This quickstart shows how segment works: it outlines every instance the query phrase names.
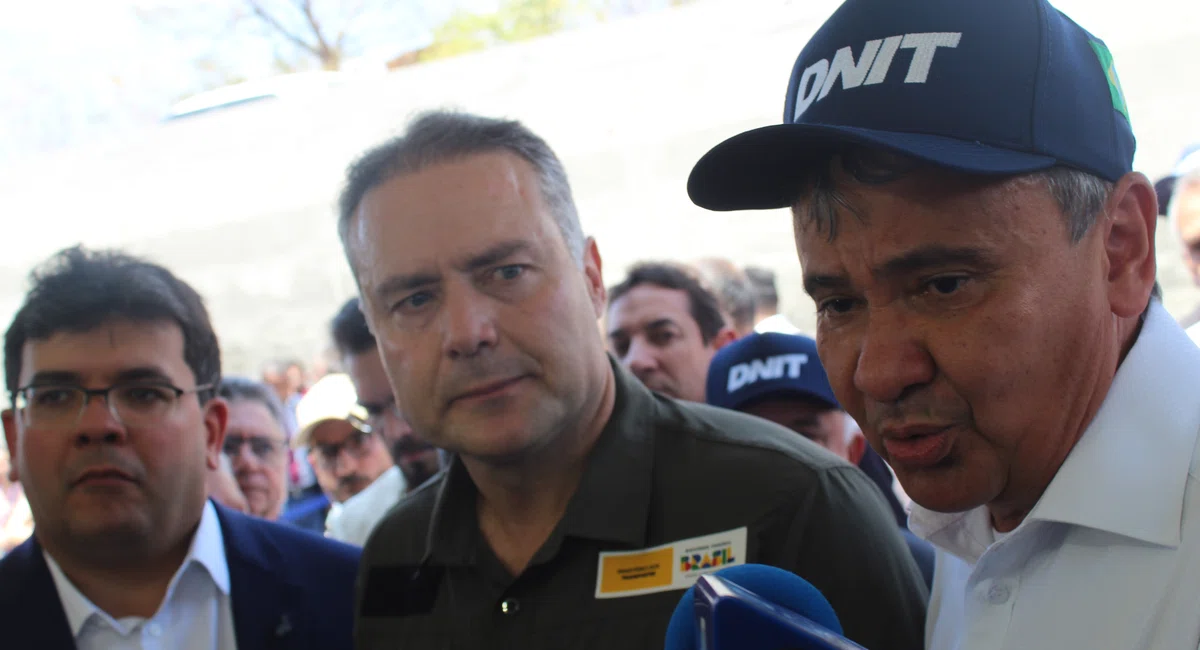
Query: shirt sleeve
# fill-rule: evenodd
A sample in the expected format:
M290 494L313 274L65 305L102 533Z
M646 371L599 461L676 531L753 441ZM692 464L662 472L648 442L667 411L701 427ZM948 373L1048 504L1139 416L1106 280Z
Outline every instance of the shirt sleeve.
M920 650L924 643L924 624L928 593L920 572L878 490L857 468L842 466L824 470L805 507L801 508L791 530L789 547L797 550L794 572L816 586L831 604L843 627L845 636L871 650Z

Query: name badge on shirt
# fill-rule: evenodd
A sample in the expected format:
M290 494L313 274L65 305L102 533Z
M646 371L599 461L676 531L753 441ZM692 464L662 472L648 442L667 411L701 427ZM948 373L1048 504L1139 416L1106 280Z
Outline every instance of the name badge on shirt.
M747 527L678 541L647 549L619 552L603 552L599 554L595 598L628 597L673 590L683 590L692 586L700 576L726 567L745 564Z

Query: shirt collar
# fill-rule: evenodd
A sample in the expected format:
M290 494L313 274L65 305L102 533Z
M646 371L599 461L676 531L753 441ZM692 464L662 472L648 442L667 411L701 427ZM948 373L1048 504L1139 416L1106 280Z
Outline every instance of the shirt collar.
M1180 544L1184 494L1200 427L1200 408L1196 407L1196 386L1200 385L1200 352L1156 300L1151 306L1139 336L1119 368L1099 410L1025 521L1057 522L1099 530L1170 548ZM914 532L952 553L969 560L976 561L993 538L986 506L966 513L935 513L914 504L910 524Z
M590 454L581 481L552 537L569 536L622 543L636 548L644 545L653 479L654 443L650 422L657 408L656 397L609 356L615 377L615 399L612 413ZM432 558L447 564L472 564L480 537L476 512L476 489L460 459L454 457L435 501L427 542L426 559Z
M169 601L178 582L188 568L194 563L202 567L221 593L228 596L230 587L230 579L221 526L214 507L211 502L206 501L197 530L193 537L188 554L170 582L164 601ZM109 616L98 608L70 582L52 556L43 549L43 554L63 606L72 635L76 639L92 615Z

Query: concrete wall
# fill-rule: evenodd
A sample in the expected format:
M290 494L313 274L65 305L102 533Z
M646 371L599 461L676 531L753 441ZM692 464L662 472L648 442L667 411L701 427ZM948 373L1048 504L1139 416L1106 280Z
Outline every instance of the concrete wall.
M157 126L129 139L40 157L0 171L3 254L0 258L0 318L10 315L19 302L27 269L53 251L70 244L119 245L169 265L206 295L224 343L230 371L252 372L263 359L283 354L307 358L325 344L328 318L354 290L336 240L333 207L344 167L358 152L399 129L413 112L435 106L454 106L486 114L519 117L548 139L567 163L586 230L598 238L610 283L637 259L720 255L777 269L784 308L801 326L811 326L813 307L800 290L788 216L779 212L718 214L695 208L685 196L685 178L698 157L721 139L747 128L779 122L788 73L802 45L837 3L828 1L711 0L603 26L366 79L325 98L302 103L263 103ZM1167 169L1187 139L1200 137L1200 83L1179 74L1180 62L1191 61L1200 35L1200 2L1145 0L1134 17L1114 0L1064 0L1059 6L1108 42L1116 57L1139 139L1138 167L1155 177ZM1174 238L1160 231L1161 272L1169 308L1178 313L1200 301L1200 293L1185 279Z

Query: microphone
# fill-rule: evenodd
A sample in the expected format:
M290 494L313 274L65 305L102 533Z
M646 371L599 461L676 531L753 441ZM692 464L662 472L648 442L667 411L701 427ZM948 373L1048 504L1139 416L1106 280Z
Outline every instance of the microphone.
M842 627L831 605L815 587L796 575L778 568L764 565L747 564L731 567L700 577L695 585L686 591L668 625L664 650L864 650L860 646L842 636Z

